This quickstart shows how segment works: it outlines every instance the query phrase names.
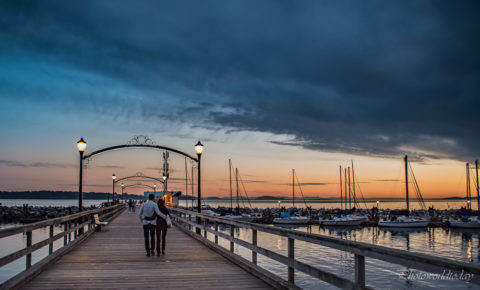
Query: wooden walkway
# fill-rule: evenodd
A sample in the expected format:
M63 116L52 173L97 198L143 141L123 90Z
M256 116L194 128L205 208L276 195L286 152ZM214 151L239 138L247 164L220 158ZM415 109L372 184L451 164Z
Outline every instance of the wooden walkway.
M109 225L102 228L103 232L96 233L70 252L61 258L38 276L24 286L24 289L80 289L90 288L113 289L271 289L271 287L176 228L172 227L167 233L166 255L160 256L147 257L145 252L142 227L136 214L125 211Z

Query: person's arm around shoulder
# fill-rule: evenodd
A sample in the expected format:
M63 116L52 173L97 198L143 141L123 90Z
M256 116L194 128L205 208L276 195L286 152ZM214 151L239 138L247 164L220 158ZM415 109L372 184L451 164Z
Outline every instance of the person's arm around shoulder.
M159 209L157 204L155 204L154 208L157 215L164 219L166 218L166 215L162 213Z
M143 223L143 216L142 218L145 203L144 202L141 206L140 210L139 211L138 216L141 222Z

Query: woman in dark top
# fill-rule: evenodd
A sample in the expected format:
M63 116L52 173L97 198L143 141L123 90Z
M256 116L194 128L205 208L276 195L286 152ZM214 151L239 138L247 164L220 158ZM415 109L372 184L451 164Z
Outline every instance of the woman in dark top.
M165 252L165 244L167 231L168 227L165 219L164 219L159 216L157 216L156 229L156 235L157 239L156 244L157 256L159 256L161 252L164 256ZM165 203L163 199L159 199L157 203L159 209L163 214L167 215L167 214L171 217L169 210L166 208ZM161 237L162 250L160 253L160 238Z

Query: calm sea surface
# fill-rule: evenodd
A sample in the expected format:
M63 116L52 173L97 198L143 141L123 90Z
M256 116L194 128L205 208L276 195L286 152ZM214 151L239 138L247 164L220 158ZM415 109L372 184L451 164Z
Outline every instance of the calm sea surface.
M453 230L438 228L431 228L420 230L383 229L375 227L353 228L322 228L318 226L287 226L292 229L335 237L354 241L358 241L415 252L419 252L469 263L480 263L480 246L479 242L480 230ZM367 285L381 289L479 289L478 285L468 283L463 281L415 280L406 279L402 274L409 269L404 267L377 260L366 258L366 275ZM295 255L300 261L329 271L343 277L354 278L354 256L348 253L299 241L295 241ZM258 232L258 245L281 254L287 255L287 239L264 233ZM0 256L4 256L24 247L27 238L22 234L0 239ZM301 287L307 289L337 289L329 284L318 281L298 271L296 271L296 283ZM284 265L259 255L258 260L259 265L286 279L287 269ZM0 283L24 269L25 265L25 259L21 259L0 268ZM39 201L27 200L30 205L46 205L67 206L76 204L76 200ZM464 202L438 201L433 201L434 208L459 208ZM40 229L33 232L33 243L40 241L48 236L48 229ZM237 229L236 235L241 239L248 241L252 239L250 230ZM235 244L235 252L247 259L251 260L251 252ZM33 262L38 261L47 255L48 246L33 254ZM310 203L315 208L330 208L339 207L336 203ZM0 200L3 205L20 205L28 202L25 200ZM257 202L252 206L260 208L278 206L276 202ZM385 208L396 208L396 203L401 209L403 202L384 202ZM229 249L229 242L219 238L219 244ZM63 245L63 240L58 240L54 246L55 251ZM231 203L214 203L206 201L212 206L220 205L229 206ZM103 201L85 201L85 205L98 204ZM13 224L3 224L2 228L13 226ZM55 234L61 232L61 228L55 228ZM230 229L221 229L228 233ZM213 236L209 234L209 239L213 240Z

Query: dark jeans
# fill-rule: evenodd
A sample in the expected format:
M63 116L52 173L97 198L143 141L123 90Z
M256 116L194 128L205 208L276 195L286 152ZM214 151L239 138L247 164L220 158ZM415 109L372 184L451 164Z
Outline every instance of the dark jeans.
M156 231L157 241L156 245L157 253L160 253L160 239L161 237L162 248L162 252L165 252L166 241L167 227L157 226Z
M144 236L145 242L145 248L147 253L153 252L155 244L155 225L147 224L149 225L143 225ZM149 241L149 236L150 238L150 244Z

